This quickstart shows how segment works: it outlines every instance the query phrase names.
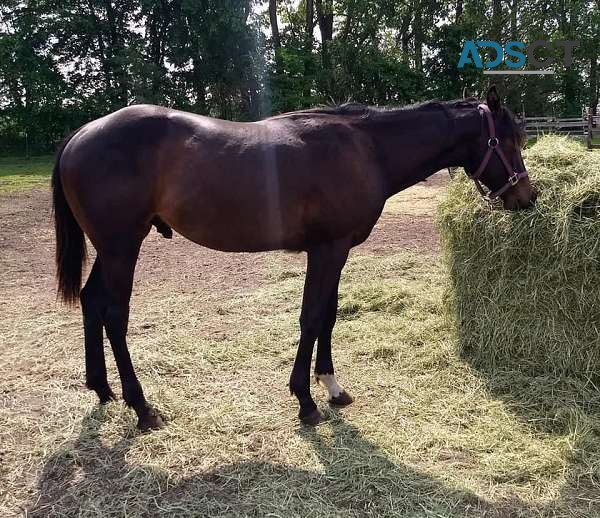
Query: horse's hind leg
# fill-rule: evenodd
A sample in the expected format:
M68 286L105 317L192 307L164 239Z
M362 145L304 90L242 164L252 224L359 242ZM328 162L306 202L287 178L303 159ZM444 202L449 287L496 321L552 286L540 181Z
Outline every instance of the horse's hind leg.
M142 430L154 429L162 427L163 423L161 416L145 399L142 387L137 378L128 350L126 340L129 312L129 304L135 267L140 245L125 252L113 253L103 253L99 251L101 262L101 271L107 300L103 315L103 319L107 335L111 344L122 384L123 397L127 405L134 409L138 417L138 427Z
M86 386L97 393L101 404L116 398L108 383L103 343L103 328L102 315L105 299L102 276L100 270L100 260L96 258L88 279L80 294L80 298L83 316L84 330L86 377Z
M353 399L336 380L332 357L332 333L336 321L338 302L338 297L339 275L328 304L322 329L318 337L317 346L317 351L315 367L315 377L320 384L324 385L328 392L330 404L338 406L345 406L352 403Z

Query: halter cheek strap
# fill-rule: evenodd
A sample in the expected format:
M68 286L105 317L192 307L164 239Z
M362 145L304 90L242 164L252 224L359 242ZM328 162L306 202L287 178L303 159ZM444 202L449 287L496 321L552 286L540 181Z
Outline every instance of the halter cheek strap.
M522 172L516 172L510 164L505 155L499 146L499 140L496 134L496 130L492 114L489 108L486 104L479 104L478 108L483 118L487 120L488 131L489 137L486 151L481 163L476 172L471 175L467 174L474 182L477 189L482 196L490 201L494 201L509 189L514 186L522 179L529 176L521 160ZM508 174L508 181L499 189L488 194L485 191L481 182L480 178L486 168L493 153L495 153L499 158Z

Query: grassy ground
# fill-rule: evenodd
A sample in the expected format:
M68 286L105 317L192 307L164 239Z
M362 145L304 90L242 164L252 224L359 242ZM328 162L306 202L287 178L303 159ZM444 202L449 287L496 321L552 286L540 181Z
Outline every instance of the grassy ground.
M54 163L54 156L50 155L34 157L27 158L15 157L0 158L0 193L12 192L37 187L47 186L49 182L49 176L52 170Z
M215 301L214 313L195 313L196 297L193 293L168 294L135 300L131 348L149 395L170 419L167 429L141 437L135 433L133 415L118 402L96 408L92 395L81 390L82 364L78 345L57 336L57 330L78 320L74 313L57 321L45 315L11 323L12 332L28 339L4 356L12 372L24 354L35 364L33 370L46 379L43 387L28 388L30 381L8 373L8 390L27 391L29 400L20 408L3 407L3 421L5 510L21 506L34 516L194 514L198 515L349 516L376 515L417 516L589 516L600 511L597 477L599 472L597 392L568 380L532 379L515 372L479 373L456 354L455 331L447 326L442 309L444 275L435 258L399 253L385 258L359 257L351 262L344 278L335 352L339 376L357 398L355 406L329 415L331 420L316 429L301 428L295 421L296 406L284 389L294 354L302 271L277 256L270 266L270 280L262 289ZM210 338L201 333L226 319L229 328L221 335ZM33 340L32 328L44 336ZM323 406L323 393L314 388Z
M375 230L370 247L356 249L343 275L338 323L334 335L334 357L339 379L356 398L355 404L341 411L327 410L324 391L315 386L312 392L330 420L313 430L297 424L297 402L288 396L286 385L295 353L304 264L302 256L279 253L250 255L212 253L176 237L171 243L151 234L145 244L134 290L130 328L130 349L148 397L170 420L165 430L145 435L136 433L134 415L118 401L98 408L93 394L83 388L82 334L79 311L58 307L54 302L48 192L33 197L19 193L10 194L14 209L0 257L0 380L0 516L344 516L462 517L467 516L600 516L600 405L598 389L569 379L533 378L517 371L480 372L458 354L456 332L443 312L446 274L437 254L426 249L385 248L396 231L433 211L443 185L411 189L388 205L386 225ZM112 385L119 387L108 349Z

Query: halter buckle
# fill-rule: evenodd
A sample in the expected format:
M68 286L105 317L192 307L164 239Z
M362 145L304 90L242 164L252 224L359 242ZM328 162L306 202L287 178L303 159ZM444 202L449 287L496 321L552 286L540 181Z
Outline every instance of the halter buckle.
M488 139L488 147L492 148L492 149L496 148L499 143L499 141L497 137L493 136Z
M514 172L513 173L510 177L509 175L508 182L509 182L511 186L515 186L520 180L520 177L518 173Z

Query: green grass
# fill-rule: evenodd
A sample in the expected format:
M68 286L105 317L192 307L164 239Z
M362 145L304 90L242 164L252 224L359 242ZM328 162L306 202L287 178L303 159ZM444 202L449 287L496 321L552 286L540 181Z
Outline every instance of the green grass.
M45 155L27 158L21 157L6 157L0 158L0 193L7 193L24 190L32 188L48 186L50 177L54 163L54 156L50 155Z

